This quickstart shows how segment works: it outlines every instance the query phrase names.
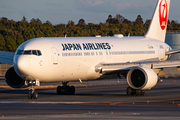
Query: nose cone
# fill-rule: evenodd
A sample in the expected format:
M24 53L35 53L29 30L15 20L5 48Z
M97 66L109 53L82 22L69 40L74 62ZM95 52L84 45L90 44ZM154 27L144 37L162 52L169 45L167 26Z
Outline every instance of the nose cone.
M26 56L19 56L16 60L15 64L18 70L23 74L24 74L28 71L29 67L29 63L30 65L29 60Z

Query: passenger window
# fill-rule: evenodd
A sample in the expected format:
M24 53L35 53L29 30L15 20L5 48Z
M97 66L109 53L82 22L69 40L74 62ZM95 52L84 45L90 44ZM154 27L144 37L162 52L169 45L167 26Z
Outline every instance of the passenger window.
M24 50L24 55L31 55L32 54L31 50L26 50L25 52Z
M37 54L36 50L32 50L32 54L34 55L38 55Z
M42 54L40 50L37 50L38 56L41 56Z
M16 53L16 55L22 55L23 54L23 50L18 50Z

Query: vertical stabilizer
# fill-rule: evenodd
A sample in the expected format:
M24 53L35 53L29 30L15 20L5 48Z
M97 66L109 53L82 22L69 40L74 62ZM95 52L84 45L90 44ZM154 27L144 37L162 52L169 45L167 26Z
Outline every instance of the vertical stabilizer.
M154 14L149 27L147 33L146 32L145 37L147 37L157 39L164 42L165 40L166 31L167 27L167 23L169 12L170 4L170 0L158 0L158 1Z

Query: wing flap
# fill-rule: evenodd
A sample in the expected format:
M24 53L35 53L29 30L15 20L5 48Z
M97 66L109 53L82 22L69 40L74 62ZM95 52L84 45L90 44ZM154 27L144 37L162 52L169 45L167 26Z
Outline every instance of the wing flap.
M13 65L13 58L15 53L13 52L0 51L0 63L10 64Z

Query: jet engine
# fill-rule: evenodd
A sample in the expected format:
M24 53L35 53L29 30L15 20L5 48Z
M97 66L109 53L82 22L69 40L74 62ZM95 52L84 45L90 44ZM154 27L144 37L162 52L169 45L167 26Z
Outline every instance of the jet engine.
M8 69L5 75L5 78L6 82L10 87L15 88L27 87L29 87L25 85L25 80L23 79L19 76L17 76L19 75L15 72L14 67L12 67Z
M143 90L150 89L156 85L158 81L158 77L156 73L151 69L146 67L136 67L138 68L134 68L129 71L127 75L127 81L130 87L134 89L139 89Z

